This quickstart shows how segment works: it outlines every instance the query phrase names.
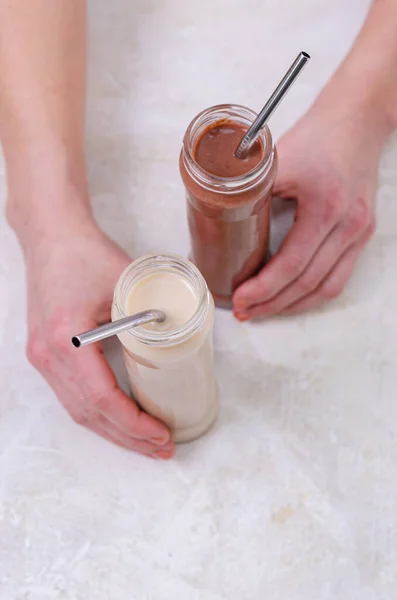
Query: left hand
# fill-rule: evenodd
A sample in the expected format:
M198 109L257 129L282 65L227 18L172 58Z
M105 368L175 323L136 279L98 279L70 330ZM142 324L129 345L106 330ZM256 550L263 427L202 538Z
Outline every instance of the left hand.
M114 375L104 356L101 344L97 343L77 351L71 344L71 336L76 332L89 330L110 320L114 286L124 268L130 264L131 259L88 218L84 220L72 210L76 207L70 202L68 208L62 212L58 211L41 218L39 227L34 226L31 219L29 232L25 227L20 237L25 253L27 272L29 340L27 350L29 360L41 373L52 387L59 400L75 422L82 425L115 444L154 458L169 459L175 454L175 446L165 425L139 408L136 403L119 388Z
M234 315L240 320L299 312L315 308L324 302L340 295L353 270L359 255L375 230L375 200L379 160L384 139L375 124L371 123L370 111L343 112L337 107L323 104L319 107L315 105L281 141L278 146L279 162L279 171L274 190L274 196L297 199L297 210L295 222L278 252L260 272L237 289L233 298Z

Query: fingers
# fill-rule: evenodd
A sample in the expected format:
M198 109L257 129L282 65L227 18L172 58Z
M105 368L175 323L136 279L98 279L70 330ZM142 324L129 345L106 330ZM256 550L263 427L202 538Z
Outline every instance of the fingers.
M235 311L238 318L249 318L254 315L259 315L268 317L280 313L287 307L306 297L316 290L322 282L339 261L348 248L352 246L360 236L357 231L352 231L350 226L346 223L342 223L328 236L320 247L312 260L300 276L267 302L261 303L255 307L250 307L244 311Z
M348 249L339 262L315 291L304 298L284 309L283 314L294 314L316 308L328 300L334 299L339 296L342 292L354 269L356 263L362 251L366 241L357 244Z
M28 347L28 356L30 361L45 377L62 403L76 422L96 431L106 434L106 438L127 448L148 454L168 458L174 454L175 447L170 438L170 433L164 424L140 410L130 398L119 389L113 372L106 361L99 345L92 345L77 351L70 343L70 331L58 325L51 335L43 336L38 331L31 337ZM159 453L164 452L163 456Z
M297 219L278 252L258 275L241 285L236 291L233 298L234 307L236 312L244 313L248 307L266 302L273 298L302 274L325 239L335 226L337 216L329 210L326 219L312 211L305 210L298 208L298 214Z
M96 421L89 424L88 428L110 442L119 446L153 458L160 458L164 460L172 458L175 453L175 447L173 443L169 442L163 446L156 446L155 444L132 438L115 429L113 425L103 417L99 415Z
M86 399L89 416L98 412L110 422L122 433L139 440L152 440L156 444L166 444L170 439L170 434L165 425L149 415L141 411L135 403L118 387L116 379L98 345L80 349L78 359L74 359L74 364L81 391Z
M366 240L353 245L346 251L337 264L316 288L313 292L284 308L279 314L290 315L310 310L316 308L325 302L334 299L340 295L352 273L357 260L361 253ZM255 318L263 315L260 305L252 309L251 317Z
M138 440L149 440L158 445L167 443L170 439L170 433L164 425L148 414L140 410L136 404L125 394L118 388L117 388L107 395L102 394L98 397L96 406L100 413L104 416L116 427L125 434L131 435Z

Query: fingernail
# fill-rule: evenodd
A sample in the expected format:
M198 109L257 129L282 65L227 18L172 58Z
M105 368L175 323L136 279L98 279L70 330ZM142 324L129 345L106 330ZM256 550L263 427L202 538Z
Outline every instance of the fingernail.
M244 298L240 298L233 301L234 307L237 309L245 309L248 305L249 304L247 299L245 296Z
M154 452L155 456L163 460L167 460L171 458L172 454L170 451L162 450L158 450Z
M168 434L164 434L163 436L159 437L153 437L149 439L149 441L156 445L161 446L162 446L169 442L170 440L170 435Z
M235 304L238 306L238 308L246 309L256 303L252 296L246 295L245 297L244 295L244 300L241 300Z
M243 298L245 299L234 301L234 308L239 311L241 312L245 312L250 309L249 308L255 304L255 300L248 296L247 298L247 296Z
M237 310L234 311L234 315L239 321L243 322L249 320L249 316L248 314L243 312L240 312Z
M247 309L248 311L249 305L247 304L237 303L237 304L235 303L233 307L234 312L241 313L246 313Z

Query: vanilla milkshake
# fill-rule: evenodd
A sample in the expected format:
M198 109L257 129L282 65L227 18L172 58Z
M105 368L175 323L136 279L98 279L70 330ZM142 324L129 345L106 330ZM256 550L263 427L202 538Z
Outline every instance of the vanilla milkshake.
M151 255L135 261L122 273L115 290L112 311L112 321L150 308L165 311L166 319L163 323L151 323L123 332L118 336L123 346L124 357L134 399L145 411L163 421L171 430L173 439L177 442L189 441L203 434L215 420L218 409L218 394L213 365L213 346L214 302L203 278L195 266L177 255Z

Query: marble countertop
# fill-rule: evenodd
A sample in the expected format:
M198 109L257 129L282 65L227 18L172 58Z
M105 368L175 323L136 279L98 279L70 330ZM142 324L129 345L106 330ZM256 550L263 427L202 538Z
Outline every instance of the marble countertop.
M152 461L116 448L74 424L61 408L50 389L26 361L24 351L26 339L23 260L14 236L3 220L0 226L0 600L371 600L389 600L395 596L397 553L397 202L397 145L394 139L383 156L378 195L378 229L343 297L316 313L254 325L237 323L227 311L216 314L216 359L222 409L216 426L204 439L178 448L176 459L168 463ZM188 243L183 192L178 173L177 158L185 126L198 111L215 103L235 101L258 109L286 67L301 48L313 53L313 60L274 117L272 127L277 137L305 110L348 49L365 16L369 1L317 0L205 0L198 2L139 0L92 0L90 7L90 71L87 133L92 200L100 225L135 257L152 250L187 253ZM1 197L6 197L3 166L0 179ZM239 44L241 30L250 31Z

